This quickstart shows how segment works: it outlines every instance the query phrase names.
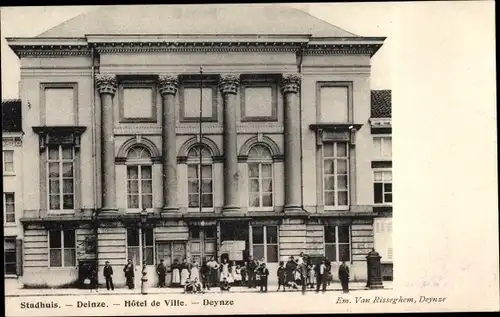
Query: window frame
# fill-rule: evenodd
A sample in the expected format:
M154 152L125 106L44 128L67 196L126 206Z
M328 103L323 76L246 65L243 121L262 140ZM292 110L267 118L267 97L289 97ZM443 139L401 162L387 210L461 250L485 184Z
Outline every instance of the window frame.
M193 157L188 155L187 157L186 164L187 168L186 173L186 184L187 204L187 208L188 212L199 212L200 209L199 206L195 207L190 207L189 204L189 165L196 165L197 167L199 177L198 178L198 187L201 192L202 188L202 182L203 178L201 173L199 156ZM201 212L214 212L215 208L215 167L212 156L213 154L209 146L203 144L204 148L211 153L210 157L202 157L201 165L210 165L211 167L212 197L212 207L203 207L202 205ZM196 144L191 146L187 152L188 154L194 148L198 147L200 144ZM200 200L198 204L201 204ZM197 194L199 195L199 191Z
M321 177L322 187L322 195L324 210L327 211L342 211L349 210L351 202L351 187L350 189L351 183L350 176L351 178L350 163L351 158L350 155L350 146L349 142L345 141L323 141L321 149L322 179ZM333 144L334 150L334 157L327 157L328 159L332 159L336 161L339 159L336 155L337 151L337 144L340 143L345 144L346 148L346 163L347 171L346 175L347 181L346 188L347 186L347 201L346 205L338 205L338 198L337 196L339 191L337 188L338 178L337 167L338 163L334 165L334 174L327 174L333 176L335 180L335 184L334 188L335 198L336 205L326 205L326 192L325 179L326 175L325 164L325 144ZM341 158L340 159L345 160Z
M268 152L270 156L269 158L253 158L248 155L246 162L247 167L248 187L247 196L248 194L247 202L249 211L274 211L275 205L275 186L274 167L274 163L272 157L272 152L270 148L266 145L262 144L256 144L249 148L248 154L255 147L261 146L265 147ZM272 201L272 206L263 206L263 202L262 179L263 181L262 172L262 164L271 165L271 183L272 189L271 193ZM251 206L250 203L250 164L257 164L259 172L258 180L259 182L259 206Z
M389 183L384 181L384 173L389 172L391 173L391 180L390 182L392 188L393 181L392 178L392 168L374 168L372 171L373 196L373 200L374 206L392 206L393 204L393 193L392 189L390 193L391 197L391 202L385 202L385 196L386 194L384 185ZM375 191L375 183L382 183L382 203L378 203L376 202ZM375 174L378 173L382 173L382 181L375 181Z
M48 255L47 264L48 262L48 268L55 269L64 269L77 267L78 263L78 258L77 260L78 255L77 251L78 247L77 243L78 239L77 237L77 233L75 229L49 229L47 231L48 245L47 243ZM61 266L51 266L50 260L50 251L54 249L61 249ZM73 231L75 240L73 248L65 248L64 243L64 231ZM61 241L61 248L50 248L50 232L59 232ZM64 261L65 259L64 254L66 249L70 250L71 249L75 250L75 255L74 259L75 263L71 266L66 266Z
M18 275L17 270L18 263L17 262L17 253L18 251L16 237L10 236L5 236L4 239L4 276L7 277L15 277ZM7 262L6 260L6 256L7 252L13 252L15 256L16 260L15 262ZM13 240L14 249L12 250L14 251L10 250L7 251L5 248L5 244L6 240ZM14 264L14 273L7 273L6 264Z
M380 151L376 151L376 155L374 156L378 159L383 160L392 160L392 135L390 134L378 134L374 136L373 137L373 146L375 149L375 140L380 139ZM390 151L391 155L385 155L384 152L384 140L385 140L390 138L391 142Z
M2 151L3 163L3 175L15 175L15 157L14 159L15 151L13 150L4 150ZM12 162L7 162L6 159L6 155L7 153L11 153L12 155ZM6 164L8 164L8 163L12 164L12 171L10 171L6 170Z
M151 169L151 182L152 186L151 195L151 199L152 203L150 208L146 208L146 211L153 212L154 208L154 182L155 178L154 174L153 167L152 155L150 151L147 147L140 145L133 145L127 152L127 156L125 161L126 171L126 184L125 189L127 212L134 213L140 212L143 210L142 195L142 167L146 166ZM139 208L129 208L129 192L128 187L129 177L128 171L129 167L137 167L138 175L137 181L138 183L138 196L139 200L138 204ZM141 159L128 159L128 155L130 151L138 149L139 148L143 150L148 152L149 159L139 158Z
M73 125L78 125L79 116L78 115L79 111L78 94L79 96L78 89L78 83L74 82L53 82L49 83L40 83L40 126L46 126L47 109L46 98L46 89L73 89Z
M240 102L241 122L278 122L278 80L272 77L264 77L256 78L252 76L244 76L240 81ZM246 115L246 96L245 92L246 88L271 88L271 116L250 116Z
M151 230L153 240L151 245L143 245L143 242L146 241L146 231L140 227L136 228L130 227L126 229L125 235L126 239L125 247L126 245L126 261L130 260L129 253L129 248L134 247L139 249L139 263L133 263L135 267L138 265L142 268L142 263L145 259L144 252L146 248L152 248L153 252L152 258L153 260L153 264L145 264L148 266L156 266L157 264L156 236L154 228L148 228L145 230ZM139 246L129 246L128 235L128 230L137 230L138 236Z
M254 252L254 247L257 246L263 246L264 250L264 258L266 263L279 263L280 259L280 247L279 249L280 241L280 236L279 234L280 226L277 224L273 225L251 225L252 235L251 247L252 255ZM275 262L268 262L268 251L267 246L269 245L275 245L277 249L277 261ZM267 232L267 227L276 227L277 235L277 239L276 243L268 243ZM263 230L263 243L255 243L253 242L254 232L254 228L256 227L261 227Z
M3 192L3 207L4 213L3 211L4 221L4 225L8 226L15 225L16 223L16 205L15 192ZM13 211L14 221L7 221L7 195L10 195L11 193L13 200L12 204L13 206Z
M335 253L336 260L334 261L330 259L327 259L334 263L340 263L343 262L339 260L339 253L340 255L339 248L340 250L339 245L348 245L349 247L349 260L344 262L347 262L352 263L353 261L352 244L352 226L350 225L324 225L323 228L323 256L327 257L326 256L326 246L329 245L335 245L336 249L336 255ZM349 242L347 243L344 242L342 243L339 242L339 227L348 227L349 233ZM335 243L327 243L326 240L326 228L329 227L334 227L335 229Z
M200 89L200 80L183 79L180 83L178 92L179 104L179 123L195 123L200 121L199 115L194 117L190 117L185 115L186 111L185 110L186 106L185 101L185 89ZM212 90L212 116L208 117L202 117L201 122L218 122L218 96L217 83L212 80L207 78L203 78L203 82L201 88L203 89L207 88Z
M119 122L122 123L156 123L158 119L157 108L158 97L158 93L157 86L154 80L148 79L120 79L118 84L118 88L119 116ZM151 89L151 117L125 117L125 105L124 94L125 89Z
M46 189L47 209L49 213L67 214L74 213L77 208L76 206L77 200L77 192L76 187L77 179L76 175L77 171L76 160L77 150L76 152L75 146L69 146L65 144L52 144L47 146L45 153L46 165ZM72 193L73 199L73 209L63 209L64 203L64 190L63 179L69 179L69 177L63 177L63 163L70 163L70 160L62 158L62 150L64 146L71 147L72 153L72 157L71 161L72 165L72 171L73 189ZM60 209L51 209L50 200L51 193L50 192L50 164L56 162L59 164L59 175L58 180L60 184L59 187L60 192L58 193L61 207ZM50 148L53 146L57 146L58 150L58 157L57 161L51 160L50 157Z
M322 120L322 108L321 93L321 89L325 87L342 88L347 88L347 121L333 121L336 123L351 123L353 119L353 82L349 81L318 81L316 84L316 118L317 122L326 123L331 123L330 121L326 121Z

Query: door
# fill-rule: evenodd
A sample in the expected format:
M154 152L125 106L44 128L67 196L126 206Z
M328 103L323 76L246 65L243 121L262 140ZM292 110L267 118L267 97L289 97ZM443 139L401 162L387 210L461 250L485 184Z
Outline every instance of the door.
M157 263L159 263L162 258L166 267L170 271L172 264L176 258L180 264L185 257L186 259L186 241L157 241ZM171 271L166 275L166 284L171 286L172 276Z
M190 231L190 249L191 261L196 261L201 265L204 259L208 260L212 257L216 258L216 229L215 225L210 227L192 227Z

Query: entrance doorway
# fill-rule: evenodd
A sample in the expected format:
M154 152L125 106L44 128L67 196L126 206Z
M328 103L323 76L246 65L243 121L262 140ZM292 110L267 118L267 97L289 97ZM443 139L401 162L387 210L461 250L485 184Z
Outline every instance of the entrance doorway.
M186 241L157 241L157 263L160 263L160 260L163 259L165 266L169 269L173 263L176 258L180 264L184 260L187 254L186 249ZM166 280L166 285L170 286L172 279L172 273L167 273Z
M217 254L217 226L191 226L190 229L190 247L191 259L194 263L195 260L201 266L204 260L209 261L211 257L216 258Z
M243 264L248 258L250 248L249 241L249 220L242 220L240 221L220 221L220 228L221 245L220 255L221 259L227 257L230 262L234 261L238 264Z

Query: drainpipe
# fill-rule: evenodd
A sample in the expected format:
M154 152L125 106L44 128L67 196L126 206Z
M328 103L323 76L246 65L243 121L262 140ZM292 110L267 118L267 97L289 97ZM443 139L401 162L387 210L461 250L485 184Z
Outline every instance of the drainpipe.
M99 277L99 272L98 249L98 225L97 196L97 186L96 182L97 178L96 157L97 152L96 147L96 129L95 96L95 48L91 43L91 107L92 129L92 165L93 171L92 175L93 181L93 208L92 215L94 234L95 244L94 249L95 253L96 273L96 282L98 285Z
M304 212L305 211L304 206L304 196L303 167L303 140L302 136L303 136L302 130L303 119L302 121L303 113L302 101L303 99L302 89L302 85L301 83L300 99L299 103L300 111L300 119L299 117L301 129L300 130L300 146L301 150L300 161L301 175L300 179L301 185L301 200L302 204L301 208ZM301 42L300 47L300 48L298 52L298 71L299 75L302 75L302 65L304 52L304 48L306 44L302 43Z

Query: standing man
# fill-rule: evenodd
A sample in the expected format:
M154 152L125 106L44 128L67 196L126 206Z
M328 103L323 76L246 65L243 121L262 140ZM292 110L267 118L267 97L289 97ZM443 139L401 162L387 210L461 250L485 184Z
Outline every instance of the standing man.
M134 289L134 266L131 259L128 259L128 263L125 266L123 270L125 274L126 282L126 283L129 288L130 289Z
M265 262L260 264L262 265L261 266L259 271L260 277L260 292L267 292L268 281L269 271L266 266Z
M114 290L114 286L112 278L113 272L113 270L110 264L109 265L109 261L106 261L103 270L103 274L105 278L107 291L108 290Z
M212 256L207 264L210 269L210 278L209 282L210 286L215 286L218 284L218 280L217 275L218 277L218 271L220 267L220 265L215 260L213 256Z
M322 289L322 293L326 291L327 274L328 274L327 268L325 262L324 258L322 261L321 259L321 263L316 266L316 293L319 293L320 287L321 285Z
M203 290L210 290L211 276L211 270L206 261L205 259L202 264L201 271L201 277Z
M307 285L308 267L307 266L306 259L303 259L299 265L297 266L297 270L300 276L302 290L302 294L304 294L306 293Z
M339 268L338 272L344 294L349 292L349 268L346 264L345 261L343 261Z
M166 267L164 264L164 260L162 259L161 258L160 262L157 267L156 271L158 275L159 281L158 287L163 288L165 287L166 273Z
M248 275L248 288L256 288L256 270L258 267L257 262L253 259L254 258L250 255L247 262L246 267Z

